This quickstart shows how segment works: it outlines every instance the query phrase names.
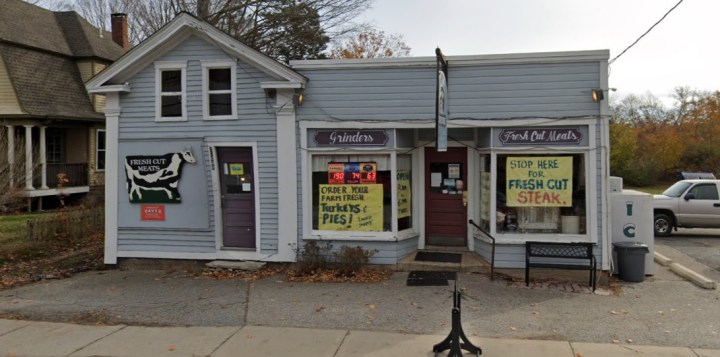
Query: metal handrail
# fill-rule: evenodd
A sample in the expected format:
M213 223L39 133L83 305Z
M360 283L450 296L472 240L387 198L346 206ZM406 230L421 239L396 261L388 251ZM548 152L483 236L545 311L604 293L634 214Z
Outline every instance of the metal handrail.
M492 243L491 257L490 276L491 280L493 280L494 276L494 272L495 250L495 238L491 236L489 232L486 231L477 224L471 219L470 218L467 222L475 227L489 238L491 239Z

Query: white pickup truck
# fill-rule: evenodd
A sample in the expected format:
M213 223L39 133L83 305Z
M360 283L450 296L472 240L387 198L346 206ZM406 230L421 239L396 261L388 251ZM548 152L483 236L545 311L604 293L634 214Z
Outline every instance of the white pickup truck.
M669 236L674 228L720 228L720 180L697 179L699 180L681 180L671 186L660 195L653 195L654 217L654 227L655 235L660 237Z

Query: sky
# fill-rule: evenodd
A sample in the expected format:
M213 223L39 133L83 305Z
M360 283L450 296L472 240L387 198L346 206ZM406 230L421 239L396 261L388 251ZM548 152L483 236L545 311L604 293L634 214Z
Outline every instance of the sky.
M578 0L375 0L373 6L359 21L367 22L388 33L400 34L412 49L411 56L434 56L435 47L439 47L445 56L609 49L611 59L620 54L676 4L680 0L604 0L600 1ZM710 91L720 90L720 0L685 0L649 33L610 66L609 85L618 91L609 93L615 100L629 94L643 95L650 92L668 105L672 104L671 94L675 87L681 86Z

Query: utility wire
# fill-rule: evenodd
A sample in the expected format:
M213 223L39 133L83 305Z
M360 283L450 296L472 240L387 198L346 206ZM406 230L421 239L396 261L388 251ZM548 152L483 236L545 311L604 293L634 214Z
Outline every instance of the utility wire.
M638 38L629 46L618 55L614 58L607 63L611 64L636 44L645 36L655 27L661 22L676 8L685 0L681 0L669 10L654 24L644 33Z

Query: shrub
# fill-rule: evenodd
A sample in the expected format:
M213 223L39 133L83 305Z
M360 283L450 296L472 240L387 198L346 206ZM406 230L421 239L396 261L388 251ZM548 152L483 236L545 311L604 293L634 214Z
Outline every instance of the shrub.
M338 265L338 275L349 276L353 276L360 270L363 265L367 264L372 256L377 252L376 250L372 251L366 250L359 246L351 247L345 245L341 247L340 251L333 252L333 255Z
M304 243L301 249L293 249L295 252L297 257L296 268L298 274L303 275L311 275L323 269L327 268L329 261L330 253L332 249L332 245L328 242L323 244L313 240L309 240Z

